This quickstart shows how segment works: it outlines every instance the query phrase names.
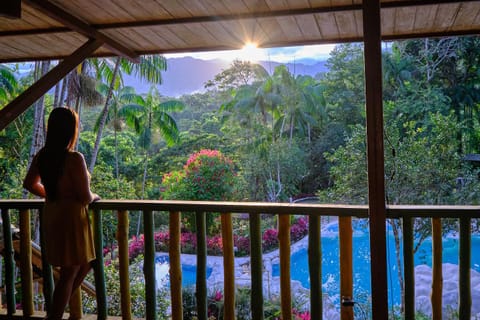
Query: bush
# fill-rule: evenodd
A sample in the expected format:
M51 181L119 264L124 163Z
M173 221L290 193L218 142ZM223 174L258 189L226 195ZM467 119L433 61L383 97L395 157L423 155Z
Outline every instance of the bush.
M183 231L181 234L180 243L182 253L195 254L197 250L197 240L195 232ZM290 232L291 240L296 242L308 234L308 221L307 217L300 217L291 225ZM266 229L262 236L262 248L264 252L272 251L278 247L278 231L275 229ZM236 256L246 256L250 254L250 237L234 234L233 237ZM212 255L219 256L223 254L223 241L220 235L207 236L207 254ZM129 243L129 257L131 261L144 252L144 235L142 234L137 237L133 236ZM168 252L170 243L170 238L168 230L154 233L155 249L158 252ZM103 251L108 252L108 250Z

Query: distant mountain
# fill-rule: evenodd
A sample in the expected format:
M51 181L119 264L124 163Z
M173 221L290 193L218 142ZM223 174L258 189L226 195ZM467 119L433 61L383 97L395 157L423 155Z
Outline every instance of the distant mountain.
M160 93L165 96L175 97L186 94L205 91L204 85L208 80L212 80L216 75L229 67L231 63L227 61L218 59L214 60L205 60L188 57L172 58L167 59L167 71L162 73L163 83L159 87ZM318 73L322 73L327 71L325 64L326 61L305 61L307 62L291 63L285 64L291 73L314 76ZM131 76L125 75L124 78L125 84L134 87L138 93L144 93L148 92L150 85ZM283 63L263 61L259 64L263 65L268 72L272 73L277 66Z

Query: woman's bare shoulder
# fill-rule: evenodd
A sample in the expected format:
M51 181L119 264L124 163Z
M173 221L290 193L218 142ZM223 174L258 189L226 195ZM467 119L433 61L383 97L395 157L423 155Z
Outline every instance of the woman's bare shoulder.
M68 152L68 158L73 164L77 164L82 165L86 162L85 161L83 154L77 151L70 151L72 152Z

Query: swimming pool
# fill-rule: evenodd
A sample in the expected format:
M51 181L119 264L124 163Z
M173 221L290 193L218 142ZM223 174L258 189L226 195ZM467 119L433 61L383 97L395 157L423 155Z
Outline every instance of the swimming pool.
M322 233L321 243L322 257L322 276L323 290L338 303L340 297L338 224L332 222ZM370 248L368 228L364 228L363 231L356 230L353 235L353 273L354 299L370 296L371 289L370 258ZM396 259L394 238L390 229L387 233L387 262L388 272L387 276L389 301L389 305L399 305L401 300ZM300 282L304 288L310 288L307 249L303 248L291 255L291 278ZM443 241L443 263L458 264L458 253L459 239L454 237L445 237ZM415 266L423 264L431 266L431 250L432 246L431 239L426 239L421 245L414 257ZM472 257L471 268L480 272L480 236L473 236L471 243ZM279 264L272 264L272 276L280 276Z
M165 285L169 286L169 257L166 255L159 255L155 257L156 273L156 279L157 289ZM191 286L196 284L196 265L182 264L182 287L186 287ZM207 279L211 276L212 271L212 267L207 267L206 274Z

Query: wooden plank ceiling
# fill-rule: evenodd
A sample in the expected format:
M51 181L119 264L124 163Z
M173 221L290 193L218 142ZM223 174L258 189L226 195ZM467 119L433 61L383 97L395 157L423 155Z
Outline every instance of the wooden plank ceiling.
M362 41L362 0L166 0L22 0L21 19L0 18L0 62L9 62L64 58L83 45L88 39L97 38L104 40L104 44L94 52L92 56L110 56L119 54L134 59L143 54L223 50L240 48L247 42L253 42L262 47L272 47ZM480 32L480 1L426 0L383 0L381 6L382 39L386 40L416 37L476 34Z

